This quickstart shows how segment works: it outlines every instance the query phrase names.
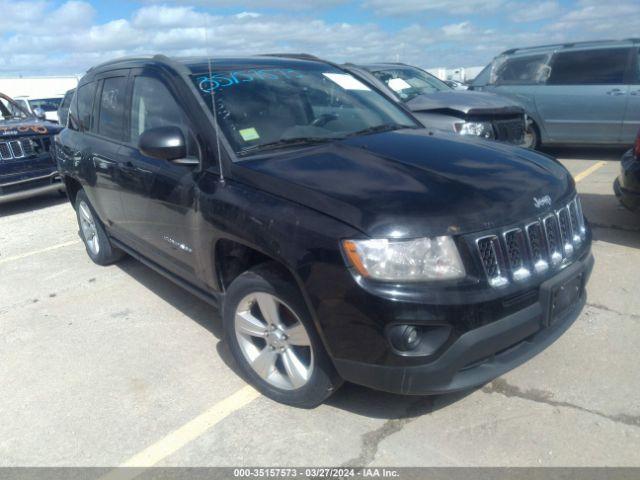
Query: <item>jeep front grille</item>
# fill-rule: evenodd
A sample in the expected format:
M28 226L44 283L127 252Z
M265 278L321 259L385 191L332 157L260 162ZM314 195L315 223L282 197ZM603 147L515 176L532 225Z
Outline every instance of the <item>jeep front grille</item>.
M498 232L482 235L475 238L475 245L488 283L495 288L513 282L522 282L534 275L540 275L570 260L584 242L586 235L585 223L579 199L577 197L568 204L550 214L533 220L524 225L511 227Z
M49 151L50 141L49 137L28 137L15 140L0 142L0 161L18 160L26 158L45 152Z

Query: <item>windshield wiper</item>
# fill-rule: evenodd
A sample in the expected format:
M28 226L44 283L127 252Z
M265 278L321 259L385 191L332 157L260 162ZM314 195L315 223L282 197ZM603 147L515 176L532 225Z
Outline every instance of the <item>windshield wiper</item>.
M408 125L393 123L385 124L374 126L358 131L351 133L347 135L349 137L358 136L376 133L380 133L390 131L402 129L413 128L419 128L413 125Z
M342 139L343 137L297 137L293 138L287 138L263 144L256 145L244 148L238 153L242 155L253 152L258 152L272 150L285 147L313 145L317 144L326 143Z

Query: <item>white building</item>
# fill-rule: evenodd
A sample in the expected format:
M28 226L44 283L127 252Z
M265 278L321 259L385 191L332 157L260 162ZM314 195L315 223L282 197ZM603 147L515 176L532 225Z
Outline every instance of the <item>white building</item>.
M45 98L61 97L70 89L75 88L81 76L62 76L40 77L0 77L0 92L12 97Z
M462 82L468 82L474 79L482 70L485 66L475 66L473 67L468 67L446 68L442 67L438 68L430 68L426 70L433 75L442 80L454 80Z

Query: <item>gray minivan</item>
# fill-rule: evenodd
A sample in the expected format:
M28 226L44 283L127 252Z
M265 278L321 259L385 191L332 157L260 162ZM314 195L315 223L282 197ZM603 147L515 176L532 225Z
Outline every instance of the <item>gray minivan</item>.
M508 50L495 58L472 82L471 88L502 94L515 99L525 106L531 122L528 132L534 147L541 144L568 145L598 144L603 145L631 145L640 126L640 63L639 56L640 38L619 41L578 42Z

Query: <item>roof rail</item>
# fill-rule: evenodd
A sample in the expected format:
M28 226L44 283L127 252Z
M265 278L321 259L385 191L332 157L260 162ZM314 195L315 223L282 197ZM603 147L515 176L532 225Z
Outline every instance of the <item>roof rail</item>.
M269 53L267 54L261 54L258 56L271 57L277 57L297 59L308 60L321 60L320 58L314 55L305 53Z
M570 48L575 46L590 45L595 45L627 42L640 43L640 38L627 38L629 39L617 40L597 40L573 42L568 42L549 44L527 47L512 48L504 51L499 55L509 55L517 52L541 49L560 48Z
M93 66L88 69L86 73L88 73L96 69L118 63L129 61L149 60L163 55L158 55L154 56L150 55L139 55L137 56L128 56L120 57L108 60L99 64Z

